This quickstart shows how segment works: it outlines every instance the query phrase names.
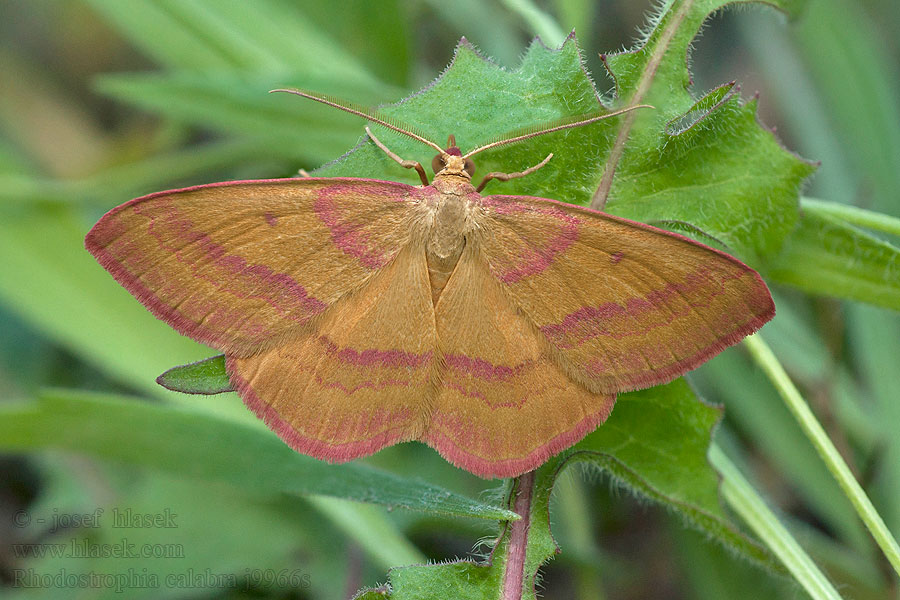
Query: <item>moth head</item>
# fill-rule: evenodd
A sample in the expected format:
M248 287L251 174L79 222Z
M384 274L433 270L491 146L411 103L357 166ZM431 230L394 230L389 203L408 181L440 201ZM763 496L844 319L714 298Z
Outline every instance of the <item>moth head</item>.
M447 149L434 157L432 161L432 169L435 174L454 175L458 175L470 180L475 170L475 165L471 158L463 157L460 149L456 146L455 137L450 134L447 144Z

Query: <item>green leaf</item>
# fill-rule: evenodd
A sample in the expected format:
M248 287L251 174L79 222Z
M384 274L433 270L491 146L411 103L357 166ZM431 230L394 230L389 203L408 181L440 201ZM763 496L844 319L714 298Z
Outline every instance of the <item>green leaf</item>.
M791 285L809 293L856 300L900 311L900 249L821 211L812 208L806 210L797 228L788 239L782 252L768 264L767 274L774 281Z
M266 495L289 494L316 494L438 514L489 519L503 519L514 516L504 509L472 500L417 479L405 478L356 463L341 465L329 465L293 451L273 434L262 427L213 416L201 410L154 404L117 397L82 392L48 391L36 403L4 406L0 409L0 450L15 451L55 448L151 468L186 477L228 483Z
M390 585L382 588L363 590L356 596L356 600L375 600L389 597L398 600L424 600L447 596L463 600L491 600L499 598L535 599L535 585L538 568L559 551L550 531L549 504L551 491L565 459L554 458L535 471L511 481L504 491L507 509L515 510L517 496L525 494L528 499L527 505L520 509L521 521L502 524L489 558L482 561L458 560L435 565L416 565L394 568L389 573ZM519 561L511 559L514 554Z
M170 390L190 394L215 394L234 391L226 371L224 354L213 357L192 363L171 368L162 374L156 379L157 383Z
M636 113L632 127L623 131L616 143L622 159L616 160L614 148L606 179L616 175L607 185L610 212L643 221L672 219L685 221L724 241L730 249L750 261L775 252L796 221L797 193L802 182L814 168L786 150L756 120L756 99L743 103L732 83L713 90L698 100L690 92L691 79L686 67L688 52L693 39L710 14L732 3L726 0L678 0L667 5L644 42L634 50L607 55L603 58L615 85L617 96L627 104L649 103L658 109ZM766 3L787 12L796 12L804 2L775 1ZM606 199L602 185L598 200Z
M550 50L539 43L532 43L517 70L504 70L484 58L466 41L461 42L450 66L433 84L399 103L380 107L379 113L397 120L442 146L449 135L454 134L459 147L467 151L514 130L540 125L565 117L598 112L601 108L596 91L581 64L582 59L575 40L570 37L560 50ZM554 157L549 165L526 178L491 185L486 189L491 193L537 195L585 204L589 201L602 161L597 138L608 136L613 126L608 120L592 125L555 133L513 146L484 152L477 157L478 172L522 170L539 162L553 151ZM318 176L351 176L417 182L416 174L397 165L372 143L364 143L340 159L316 171ZM421 143L375 125L373 130L382 142L402 157L430 165L434 151Z
M798 192L801 184L814 168L782 148L771 133L761 128L756 118L757 100L742 102L733 83L712 91L682 113L671 111L663 135L657 134L652 145L641 147L639 135L627 146L610 191L609 212L640 221L675 220L687 222L724 243L727 250L751 262L758 262L760 257L775 253L796 222ZM644 124L651 116L639 115L636 129L661 127L662 123Z
M740 531L724 511L719 498L719 477L708 461L707 453L713 431L721 415L721 409L700 402L683 378L666 385L620 395L608 421L569 451L573 462L583 461L600 467L629 489L674 510L685 518L686 522L699 529L718 542L757 562L774 567L774 560L765 550Z
M802 209L843 220L848 224L862 228L870 229L896 236L900 236L900 218L846 204L825 201L804 197L802 201Z

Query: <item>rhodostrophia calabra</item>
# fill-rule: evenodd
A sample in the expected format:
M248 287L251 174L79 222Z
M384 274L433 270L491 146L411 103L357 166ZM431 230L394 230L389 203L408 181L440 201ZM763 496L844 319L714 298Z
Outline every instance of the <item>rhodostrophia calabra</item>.
M771 295L758 274L737 259L677 234L596 211L543 198L479 194L487 180L525 176L551 159L518 174L489 173L477 189L472 185L473 155L486 149L613 116L623 111L561 124L494 142L463 155L451 136L446 149L370 112L336 104L321 95L292 91L364 117L436 148L431 184L420 164L398 158L367 129L369 138L403 166L418 170L423 186L360 178L296 178L218 183L147 195L119 206L103 216L86 237L86 247L115 278L158 317L186 336L224 351L230 382L247 405L294 449L327 461L347 461L402 441L422 440L455 464L483 477L512 477L532 469L589 433L609 416L618 393L665 383L687 372L762 326L775 313Z

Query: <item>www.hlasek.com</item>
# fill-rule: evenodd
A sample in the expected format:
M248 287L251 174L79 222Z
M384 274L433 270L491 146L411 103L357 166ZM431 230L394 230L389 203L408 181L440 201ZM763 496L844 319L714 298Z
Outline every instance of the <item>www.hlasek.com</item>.
M92 558L113 558L136 559L161 558L185 558L184 544L176 543L148 543L138 544L130 542L126 537L115 543L92 543L89 539L72 537L68 542L60 543L20 543L11 545L13 556L18 559L37 558L64 558L69 559Z
M310 575L296 569L245 569L243 573L214 573L210 569L200 570L189 569L183 572L162 574L152 573L147 569L131 569L117 573L105 573L93 571L76 572L64 568L52 573L37 572L33 569L13 569L13 587L39 589L67 589L96 588L111 589L118 593L136 589L202 589L257 590L261 588L304 589L310 586Z

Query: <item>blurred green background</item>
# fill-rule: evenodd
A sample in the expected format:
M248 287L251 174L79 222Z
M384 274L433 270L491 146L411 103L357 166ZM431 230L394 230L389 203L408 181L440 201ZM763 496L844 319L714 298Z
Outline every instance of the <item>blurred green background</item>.
M431 0L366 2L162 0L0 1L0 404L27 401L57 388L124 394L208 411L221 418L260 427L234 394L198 398L166 392L153 381L165 369L215 354L159 323L111 279L82 248L83 235L103 212L135 196L174 187L220 180L290 176L335 158L357 143L363 131L360 120L287 97L266 96L266 90L288 84L334 94L369 106L396 100L432 81L447 64L461 35L499 63L512 69L535 34L555 46L573 26L601 93L610 89L597 55L633 45L650 2L570 0ZM235 484L214 483L38 447L31 451L0 456L0 595L15 598L123 597L113 589L13 588L15 572L31 568L49 572L124 571L198 574L195 584L164 590L127 590L124 597L346 598L363 586L383 582L391 565L465 556L479 539L496 533L493 522L390 511L332 500L277 495ZM690 61L697 93L736 79L745 96L760 92L760 119L776 129L785 146L822 164L803 194L900 216L900 4L893 0L811 0L802 18L790 23L766 8L730 10L713 17L696 43ZM802 390L893 532L900 531L900 322L895 312L775 288L779 317L766 328L766 337ZM802 594L788 582L739 563L661 509L637 501L598 476L582 480L569 472L555 493L552 515L562 552L544 571L543 591L548 598L792 598ZM774 392L739 349L732 349L690 377L704 398L727 406L719 438L847 598L900 597L889 571L845 499ZM12 544L82 539L51 527L55 515L91 514L99 507L149 514L177 513L177 528L129 529L127 543L150 544L175 556L145 559L25 557ZM364 461L477 498L495 485L455 469L422 445L405 443ZM105 525L90 534L114 544L123 536ZM223 585L224 574L236 574L241 586ZM24 525L16 515L46 519Z

